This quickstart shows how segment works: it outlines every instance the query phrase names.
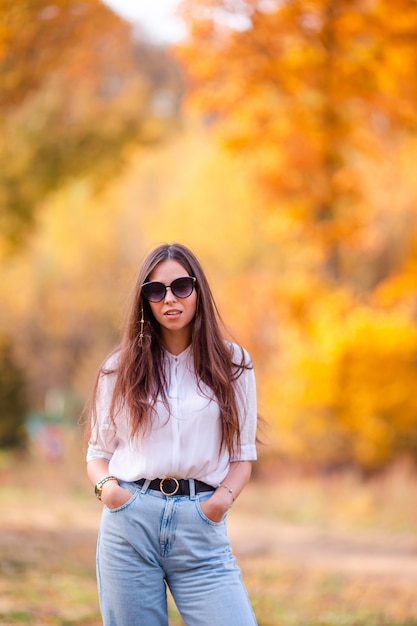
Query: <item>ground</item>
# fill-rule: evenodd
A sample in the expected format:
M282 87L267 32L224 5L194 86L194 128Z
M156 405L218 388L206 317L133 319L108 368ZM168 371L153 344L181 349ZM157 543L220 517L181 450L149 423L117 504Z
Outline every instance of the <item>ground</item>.
M233 547L261 626L337 626L417 626L417 494L414 479L403 472L368 486L353 476L328 479L273 476L255 478L230 512L228 525ZM2 486L0 503L0 625L99 626L100 622L95 585L95 545L101 505L94 497L82 471L73 469L71 460L23 458L3 461L0 476ZM171 603L171 624L175 626L183 624Z

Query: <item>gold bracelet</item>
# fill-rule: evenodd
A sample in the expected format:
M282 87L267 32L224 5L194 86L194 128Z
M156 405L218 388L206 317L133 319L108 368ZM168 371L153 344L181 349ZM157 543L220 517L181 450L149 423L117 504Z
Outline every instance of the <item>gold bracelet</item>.
M101 499L103 486L107 481L114 480L118 481L118 479L114 476L110 475L105 477L96 483L95 488L95 495L100 501Z

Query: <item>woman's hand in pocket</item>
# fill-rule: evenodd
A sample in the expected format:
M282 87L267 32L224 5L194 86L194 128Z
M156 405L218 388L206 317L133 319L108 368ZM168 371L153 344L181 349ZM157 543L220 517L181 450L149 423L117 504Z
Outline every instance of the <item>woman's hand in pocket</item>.
M213 494L210 498L200 501L200 507L204 515L210 520L217 523L221 522L225 514L229 510L231 503L227 497L222 493L217 490Z
M124 505L133 495L131 491L120 486L117 481L113 480L106 482L103 486L101 498L102 502L110 509L115 509L120 507Z

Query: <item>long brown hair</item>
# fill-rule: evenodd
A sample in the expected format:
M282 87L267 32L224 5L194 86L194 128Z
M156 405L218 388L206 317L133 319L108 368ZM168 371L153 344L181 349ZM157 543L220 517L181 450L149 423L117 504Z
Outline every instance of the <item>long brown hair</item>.
M112 374L116 377L110 409L110 418L114 425L116 416L122 408L126 409L129 416L132 437L152 426L153 407L158 397L168 406L166 391L168 385L164 375L163 360L164 348L159 324L154 317L149 304L142 294L142 287L158 264L167 260L175 260L183 266L189 275L196 278L197 303L191 341L197 384L204 384L212 391L219 405L221 428L220 451L226 449L231 457L240 444L240 433L235 382L244 370L252 367L250 363L245 363L245 353L241 348L239 363L234 360L232 346L224 340L220 329L223 324L206 277L199 261L187 247L177 243L161 245L148 255L143 264L134 287L121 342L117 349L117 365L112 369L101 366L93 393L91 419L96 420L96 400L99 377Z

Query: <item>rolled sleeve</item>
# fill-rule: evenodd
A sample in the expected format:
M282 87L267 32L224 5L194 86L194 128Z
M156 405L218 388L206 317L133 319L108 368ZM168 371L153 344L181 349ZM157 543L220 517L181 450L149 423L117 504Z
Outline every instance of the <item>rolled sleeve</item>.
M244 371L236 382L237 388L237 398L239 414L240 430L240 446L231 460L232 461L253 461L257 459L256 441L257 419L257 406L256 383L254 371L249 354L245 351L246 362L252 366Z
M117 438L115 428L109 417L111 403L114 383L114 375L101 373L98 383L96 401L96 420L93 425L91 434L87 450L86 460L88 462L94 459L101 458L110 461L117 446Z

